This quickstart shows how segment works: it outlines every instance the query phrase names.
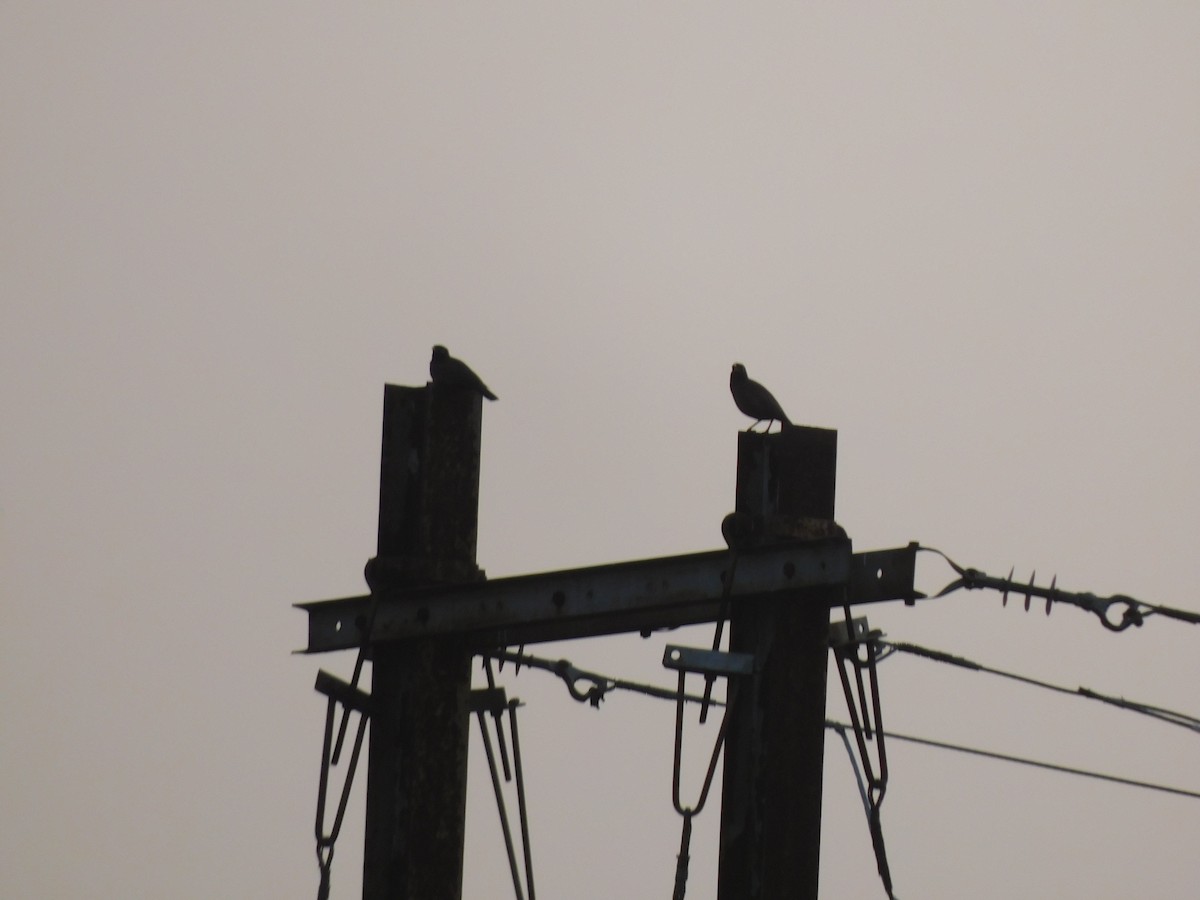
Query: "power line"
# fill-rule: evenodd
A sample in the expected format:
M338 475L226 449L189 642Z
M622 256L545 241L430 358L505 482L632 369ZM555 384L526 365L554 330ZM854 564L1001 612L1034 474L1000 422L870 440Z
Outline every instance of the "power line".
M1033 686L1073 696L1095 700L1195 731L1200 733L1200 718L1168 709L1105 694L1081 686L1073 689L1031 677L987 666L956 655L907 643L881 641L881 646L974 671L979 671L1018 681Z
M609 688L632 690L663 699L678 699L678 693L669 689L616 679L577 669L565 660L552 661L520 653L501 651L488 654L495 658L552 672L564 680L574 698L597 706ZM1074 775L1192 798L1200 800L1200 792L1131 779L1118 776L915 736L880 730L884 737ZM907 644L880 642L886 646L976 670L997 674L1064 693L1112 702L1120 698L1108 698L1080 688L1078 692L1035 679L991 669L960 657ZM1183 715L1122 700L1119 705L1140 712L1151 710L1177 716ZM854 726L826 718L825 727L844 735L844 730ZM593 686L590 691L580 691L574 684L574 680L590 681ZM703 698L685 694L684 700L703 703Z
M662 699L674 701L681 697L677 690L614 678L601 674L580 669L566 659L552 660L524 653L500 650L484 654L488 658L514 663L518 673L521 666L541 669L557 675L565 684L572 698L580 702L587 702L597 709L609 690L627 690ZM725 706L723 702L685 693L682 698L688 702ZM586 683L587 688L580 688L580 682Z
M887 731L881 732L887 738L980 756L987 758L1091 778L1200 800L1200 792L1156 784L1063 765L1045 762L946 742ZM826 727L836 731L852 727L848 724L832 720L826 720Z
M1002 592L1005 604L1010 593L1024 596L1024 605L1027 612L1033 597L1045 598L1045 610L1048 615L1054 603L1066 603L1094 613L1105 627L1113 631L1122 631L1131 626L1141 626L1145 618L1156 614L1192 624L1200 624L1200 613L1161 605L1145 603L1128 596L1119 594L1101 598L1093 593L1068 591L1057 588L1055 576L1048 588L1035 585L1036 572L1027 584L1013 580L1011 569L1008 578L997 578L974 568L960 566L943 552L931 547L921 547L918 549L939 555L960 576L945 587L934 597L941 597L960 589L974 590L986 588ZM1121 614L1119 619L1111 618L1110 611Z
M536 668L556 674L566 682L573 698L597 706L609 689L632 690L665 700L677 700L679 694L672 690L579 670L565 660L548 660L522 653L512 653L504 651L490 654L493 658ZM880 731L883 737L998 760L1088 778L1200 800L1200 792L1105 773L988 750L890 731ZM884 646L974 670L995 674L1075 696L1082 696L1105 702L1118 702L1121 707L1144 713L1148 710L1190 719L1182 714L1095 694L1083 687L1076 691L1036 679L990 668L951 654L903 643L882 642ZM845 730L854 726L827 718L825 726L845 737ZM588 691L578 690L574 680L586 680L594 686ZM685 701L703 702L703 698L685 694ZM863 792L863 785L859 783L859 792Z

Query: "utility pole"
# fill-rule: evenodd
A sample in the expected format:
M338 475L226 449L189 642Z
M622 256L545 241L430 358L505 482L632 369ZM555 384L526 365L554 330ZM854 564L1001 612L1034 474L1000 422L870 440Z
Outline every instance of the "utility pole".
M754 655L755 674L740 684L732 706L726 743L722 800L718 900L757 900L762 897L816 900L818 893L829 606L843 603L848 585L802 587L790 593L731 605L729 651ZM735 542L834 537L840 530L834 524L836 431L796 426L774 434L739 432L735 527Z
M373 661L363 900L459 900L461 895L471 655L517 644L661 629L730 618L730 650L754 655L756 671L736 690L726 741L721 820L720 900L814 900L817 896L829 609L836 605L914 599L915 546L856 554L833 518L837 432L798 426L776 434L740 433L735 513L728 520L729 549L484 581L475 563L481 408L479 395L450 388L387 386L385 392L378 554L366 567L371 595L299 604L308 614L308 653L368 647Z
M364 900L412 899L457 900L461 895L469 728L468 699L472 653L460 637L416 637L398 642L372 644L372 705L369 753L363 887ZM390 386L385 387L377 556L368 563L366 575L375 597L413 587L469 582L483 578L475 563L481 427L481 397L475 392Z

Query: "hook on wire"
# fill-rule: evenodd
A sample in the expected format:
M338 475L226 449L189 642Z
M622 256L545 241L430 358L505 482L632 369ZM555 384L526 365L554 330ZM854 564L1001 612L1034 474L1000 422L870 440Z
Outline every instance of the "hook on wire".
M513 662L516 667L515 672L519 672L522 665L549 671L558 676L564 683L573 699L580 702L586 702L597 709L609 690L622 686L620 682L602 675L579 669L566 659L550 660L525 654L523 644L517 653L506 650L493 651L484 658L488 661L490 673L490 658L498 660L502 669L504 662ZM580 687L580 683L585 683L586 687ZM489 677L489 685L493 683Z
M594 708L598 708L608 691L616 685L612 680L599 675L578 669L568 661L564 659L557 662L553 670L564 682L572 698L580 702L587 702ZM590 685L584 689L579 688L580 681Z
M573 699L588 703L596 709L610 690L625 690L672 701L677 700L677 692L670 689L607 676L579 669L566 659L553 660L534 656L521 652L516 653L506 650L497 650L489 653L489 657L500 661L501 667L505 661L512 661L519 667L523 665L548 671L562 679ZM688 702L722 706L723 702L688 694L684 699ZM588 687L580 687L581 682L587 683Z
M1002 601L1006 606L1009 593L1024 595L1024 609L1029 610L1032 597L1045 598L1045 613L1049 614L1054 603L1065 603L1076 606L1097 616L1105 628L1118 633L1132 626L1140 627L1147 616L1156 613L1194 623L1200 623L1200 614L1146 604L1127 596L1118 594L1102 598L1092 593L1066 591L1057 588L1057 577L1053 577L1049 587L1036 586L1036 571L1027 584L1013 580L1013 569L1006 578L993 577L977 569L960 566L942 551L929 547L917 548L938 555L959 575L934 596L942 597L960 589L990 589L1002 592Z

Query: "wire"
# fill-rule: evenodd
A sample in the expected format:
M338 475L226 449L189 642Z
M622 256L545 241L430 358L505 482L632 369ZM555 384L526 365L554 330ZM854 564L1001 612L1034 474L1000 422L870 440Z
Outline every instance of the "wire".
M836 731L843 741L857 784L876 854L881 877L889 900L899 900L895 893L891 884L890 872L884 874L887 869L886 858L881 855L883 844L882 829L879 816L879 808L877 803L873 803L864 780L862 769L846 731L846 726L826 719L826 727ZM877 736L884 733L880 731L876 731Z
M1200 792L1136 780L1078 768L1051 763L924 738L884 730L884 736L892 739L970 754L1003 761L1111 782L1144 789L1157 791L1200 800ZM850 728L848 724L826 719L826 727L835 730Z
M974 671L979 671L1014 680L1037 687L1073 696L1095 700L1135 712L1200 733L1200 719L1186 714L1097 692L1083 686L1073 689L1034 678L990 667L956 655L907 643L880 641L881 645L886 646L897 652L903 652Z
M575 668L567 659L551 660L522 653L500 650L485 655L501 661L515 663L518 670L523 665L552 672L563 680L571 696L577 701L586 702L597 708L609 690L618 689L631 691L662 699L676 701L681 696L676 690L619 679ZM717 706L725 706L724 702L690 694L683 694L683 699L688 702L701 703ZM579 687L578 682L585 682L590 685L586 690Z
M1150 611L1150 613L1157 614L1187 622L1193 624L1200 624L1200 613L1147 603L1139 603L1142 607Z
M1011 570L1007 578L995 578L977 569L960 566L945 553L932 547L918 547L919 550L939 555L959 577L947 585L935 597L941 597L960 589L972 590L986 588L1003 592L1005 604L1009 593L1024 595L1025 609L1029 609L1031 599L1035 596L1045 599L1047 615L1054 603L1066 603L1094 613L1105 627L1113 631L1122 631L1132 625L1140 627L1148 616L1156 614L1192 624L1200 624L1200 612L1185 610L1143 602L1124 595L1100 597L1089 592L1076 592L1057 589L1055 577L1048 588L1035 585L1036 573L1026 585L1013 580ZM1110 609L1121 610L1119 620L1110 617Z
M573 697L579 700L589 700L596 707L608 689L626 689L665 699L679 700L678 691L616 679L576 669L566 660L553 661L521 653L498 651L488 655L495 658L553 672L566 681ZM1200 792L1167 786L960 745L888 731L880 730L879 734L899 740L1070 774L1196 799L1200 799ZM905 644L887 643L894 651L922 650L919 654L943 661L951 661L964 667L989 672L993 670L962 658ZM1183 715L1156 708L1105 697L1080 687L1077 694L1139 711L1150 710L1176 716ZM995 670L993 673L1072 694L1077 692L1037 680ZM584 695L573 688L573 680L591 680L595 686ZM826 718L825 726L840 733L851 725ZM684 701L702 703L704 698L684 694ZM712 705L725 705L711 700Z
M830 720L826 720L826 727L836 732L843 741L856 781L866 817L870 822L870 802L860 766L849 738L845 727Z

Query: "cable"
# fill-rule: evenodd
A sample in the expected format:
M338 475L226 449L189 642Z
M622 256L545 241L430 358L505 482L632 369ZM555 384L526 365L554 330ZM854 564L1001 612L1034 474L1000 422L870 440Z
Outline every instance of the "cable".
M613 678L600 674L578 669L566 659L551 660L526 654L502 650L490 652L484 655L505 662L514 662L518 668L523 665L552 672L563 680L572 698L580 702L587 702L597 708L609 690L618 689L627 690L662 699L676 701L680 695L671 689ZM683 697L686 702L703 703L716 706L724 706L724 702L686 693ZM580 681L590 683L586 691L577 686Z
M986 588L1003 592L1003 599L1006 604L1009 592L1024 596L1024 604L1027 611L1034 596L1045 599L1047 615L1055 602L1068 603L1095 614L1106 628L1113 631L1122 631L1132 625L1140 627L1148 616L1157 614L1192 624L1200 624L1200 613L1159 605L1145 603L1124 595L1100 597L1089 592L1076 592L1057 589L1055 577L1048 588L1039 587L1035 584L1036 572L1026 585L1013 580L1011 570L1007 578L995 578L977 569L960 566L945 553L932 547L918 547L919 550L938 555L960 576L945 587L934 597L941 597L960 589L972 590ZM1110 609L1121 610L1119 619L1110 618Z
M1158 791L1200 800L1200 792L1167 786L1051 763L924 738L887 731L881 733L892 739L970 754L1003 761L1106 781L1144 789ZM826 719L826 727L835 730L850 728L848 724Z
M898 652L903 652L974 671L979 671L1014 680L1037 687L1073 696L1088 698L1135 712L1200 733L1200 719L1186 714L1151 705L1103 694L1082 686L1074 689L1011 672L989 667L965 658L944 652L907 643L880 641L881 645Z
M870 808L871 806L861 769L845 727L831 720L826 720L825 726L836 732L842 740L849 758L863 805L865 814L869 822L871 813Z
M1140 603L1141 606L1150 611L1148 614L1157 614L1193 624L1200 624L1200 613L1147 603Z

